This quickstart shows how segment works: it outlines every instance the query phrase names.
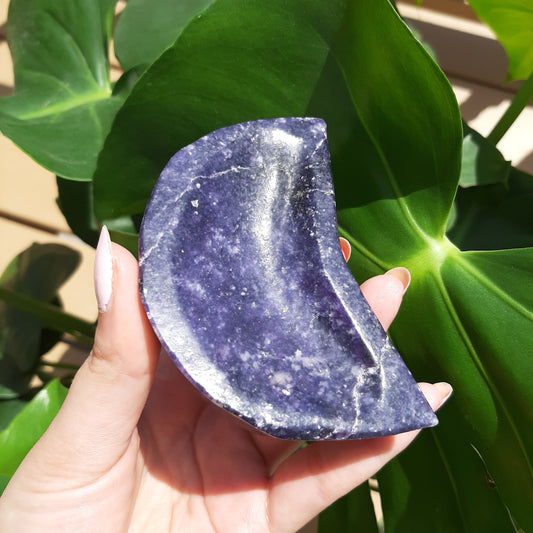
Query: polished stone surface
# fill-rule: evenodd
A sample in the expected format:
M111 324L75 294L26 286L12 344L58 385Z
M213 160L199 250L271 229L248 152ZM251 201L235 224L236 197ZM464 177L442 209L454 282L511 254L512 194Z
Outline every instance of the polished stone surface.
M393 434L438 423L416 383L368 305L343 258L339 243L325 122L310 118L258 120L217 130L179 151L168 163L154 189L143 220L140 239L141 298L153 327L173 361L195 386L217 404L261 430L280 438L307 440L362 438Z

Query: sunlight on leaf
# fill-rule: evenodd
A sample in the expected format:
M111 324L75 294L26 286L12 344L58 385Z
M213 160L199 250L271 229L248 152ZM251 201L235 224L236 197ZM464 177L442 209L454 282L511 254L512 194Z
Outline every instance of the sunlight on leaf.
M158 0L156 9L154 9L154 0L129 0L117 23L114 36L115 53L125 71L141 65L148 66L155 61L160 54L175 41L184 28L215 0Z
M67 394L67 389L57 380L52 381L34 397L0 434L0 476L11 477L21 461L47 428L61 406Z
M46 31L35 33L49 50L58 50L59 62L40 61L37 77L13 49L17 67L17 96L0 101L0 124L13 139L20 133L27 146L40 144L49 156L31 154L51 169L57 163L68 177L88 180L105 137L94 180L94 208L100 221L109 221L116 238L135 248L138 222L160 170L177 150L216 128L247 120L284 116L317 116L326 120L335 184L340 234L352 243L351 268L359 281L398 265L410 268L413 279L390 335L417 380L450 382L456 393L439 414L440 426L422 434L408 451L380 475L386 531L487 531L513 531L512 516L523 530L533 530L530 496L533 492L533 407L531 351L533 320L531 224L530 219L531 177L512 168L481 138L470 134L461 171L462 125L457 102L446 78L387 1L313 0L275 0L267 3L242 0L216 0L175 5L176 22L147 33L136 50L134 30L150 10L169 6L168 0L132 0L117 30L117 49L126 67L139 67L129 79L123 78L125 100L111 127L111 121L121 102L111 96L106 81L105 43L108 25L102 22L112 3L78 2L71 10L65 0L55 2L62 14L86 13L79 21L62 25L73 31L58 30L57 21L29 9L52 0L14 0L11 46L26 46L16 33L23 8L32 13L28 20L54 34L48 41ZM527 78L533 69L531 41L532 15L529 0L512 0L503 7L494 0L472 0L472 5L497 33L510 56L510 77ZM71 219L91 232L89 188L80 189L87 209ZM352 519L349 510L341 504L344 525ZM83 47L74 46L72 35L82 36ZM455 197L456 222L449 223ZM160 11L154 19L154 29L164 17ZM46 58L35 43L35 58Z
M473 0L469 0L469 3L481 20L485 22L494 32L506 51L509 59L508 81L515 80L526 80L533 72L533 3L529 0Z
M54 173L76 180L90 180L96 163L96 159L114 115L120 106L122 99L111 96L107 51L110 23L115 2L110 0L11 0L7 26L7 37L13 59L15 78L15 94L0 99L0 130L41 165Z
M325 3L320 0L309 0L304 11L299 0L276 0L266 3L241 0L215 0L211 6L185 28L175 43L158 58L139 80L117 116L100 157L94 179L95 209L100 220L142 213L159 173L170 157L181 148L213 130L228 125L254 119L305 115L308 103L329 51L327 42L339 25L344 9L344 0L336 0Z

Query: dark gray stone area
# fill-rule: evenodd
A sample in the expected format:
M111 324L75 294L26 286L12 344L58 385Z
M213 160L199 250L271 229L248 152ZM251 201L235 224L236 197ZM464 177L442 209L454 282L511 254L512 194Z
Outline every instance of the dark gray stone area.
M166 351L189 380L215 403L263 431L276 437L303 440L350 439L389 435L437 424L437 419L361 293L340 251L325 122L312 118L268 119L235 125L215 131L179 151L168 163L155 187L144 216L140 237L141 297L150 320Z

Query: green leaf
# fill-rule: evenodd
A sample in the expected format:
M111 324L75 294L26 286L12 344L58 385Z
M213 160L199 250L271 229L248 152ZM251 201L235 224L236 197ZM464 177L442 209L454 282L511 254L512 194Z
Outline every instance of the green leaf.
M423 432L411 446L396 459L387 465L378 475L382 505L385 518L385 532L405 533L424 533L431 530L437 533L482 531L500 533L515 531L509 514L475 450L468 443L445 431L440 431L442 438L436 439L433 430ZM455 416L447 405L439 417L454 420Z
M511 248L533 247L533 218L531 214L531 207L533 203L533 176L511 167L506 185L499 183L481 186L458 189L454 205L455 209L454 218L448 230L448 236L455 245L463 250L493 250Z
M0 475L0 495L2 494L10 480L10 477Z
M130 217L123 217L118 219L114 219L110 221L105 221L108 225L109 230L112 241L123 246L131 252L136 258L138 255L138 229L134 226L132 227L122 223Z
M533 72L533 5L530 0L484 0L469 0L470 5L481 20L485 22L494 32L505 49L509 59L508 80L527 79Z
M455 198L453 215L448 222L447 235L456 246L463 250L492 250L533 246L533 219L531 215L531 203L533 199L533 177L510 166L510 162L506 161L498 150L486 139L464 124L465 132L463 144L463 154L460 184Z
M529 250L485 253L461 253L445 236L448 216L459 179L462 135L460 117L449 83L386 2L352 2L320 83L311 110L327 118L341 234L351 240L353 253L350 265L359 281L400 264L410 269L414 280L390 334L418 380L449 381L455 388L458 407L453 418L442 421L442 431L453 436L464 446L472 444L481 455L496 484L501 509L505 504L523 528L531 527L530 496L533 492L531 436L533 401L519 380L513 393L511 384L521 376L531 383L530 341L533 330L533 304L527 298L533 261ZM452 464L455 451L439 442L447 463ZM463 521L464 508L457 506L450 522ZM412 509L425 505L419 492L413 495ZM409 476L428 470L413 462ZM433 528L438 529L438 517L429 515ZM495 262L508 265L506 271L496 269ZM527 297L515 292L520 285ZM451 473L461 478L460 469Z
M319 525L318 529L319 533L354 533L360 531L367 533L377 533L378 529L374 509L373 503L371 499L368 483L364 483L343 497L338 500L319 515Z
M455 193L460 164L461 122L456 100L445 77L387 2L363 3L353 2L309 112L326 118L336 192L339 222L342 233L352 237L352 246L364 251L365 262L370 261L366 275L398 266L405 257L434 246L443 246L442 237L450 207ZM360 24L361 19L386 27L387 34L372 32L370 26ZM383 57L392 58L383 62Z
M25 406L28 402L18 399L12 399L10 400L0 400L0 432L3 431Z
M506 161L500 151L490 143L481 135L467 125L463 124L464 133L461 174L459 184L463 187L468 187L476 185L483 185L499 183L506 185L508 178L511 164L510 161Z
M454 464L457 452L448 440L452 439L465 447L472 446L478 451L498 490L498 495L524 530L531 529L530 496L533 492L533 479L531 467L532 433L530 381L533 377L529 358L533 316L533 293L526 289L533 262L533 249L488 252L457 252L446 254L441 263L428 266L404 261L413 274L413 283L391 331L393 339L415 376L426 381L449 381L454 387L454 401L447 409L453 408L453 416L441 418L439 430L435 432L438 443L447 464ZM449 467L450 483L457 484L454 478L464 482L464 475L459 467ZM462 516L471 512L466 499L458 497ZM428 254L424 260L431 264L435 259Z
M48 329L54 332L66 333L73 336L80 342L89 347L93 345L95 332L95 324L65 312L55 303L46 303L7 288L0 286L0 300L4 301L8 306L19 311L27 314L41 321L43 326L48 328L42 331L40 347L45 349L50 341ZM46 353L42 348L40 353ZM45 337L43 340L43 333Z
M399 458L395 459L379 472L378 476L384 521L384 529L386 533L391 532L397 533L408 532L419 533L428 531L461 533L465 530L460 511L456 503L456 496L441 457L431 442L431 436L424 431L417 439Z
M14 62L15 94L0 99L0 130L41 165L51 171L67 178L79 180L90 180L96 164L96 159L115 114L123 99L111 96L107 50L115 0L11 0L7 26L7 36Z
M344 38L336 52L342 77L348 85L348 92L337 81L323 87L324 94L336 90L329 102L324 96L316 104L324 107L323 114L327 119L341 231L352 236L352 245L361 251L368 264L365 275L397 266L402 260L429 248L447 247L442 236L456 187L460 161L461 125L456 102L445 78L392 11L387 14L386 3L379 3L367 13L359 6L353 14L343 33ZM375 23L387 24L387 41L368 36L356 21L371 15ZM393 67L376 68L381 53L392 57L397 49L403 49L401 61ZM362 48L375 51L375 55L356 51Z
M57 177L58 196L57 203L71 230L84 241L95 248L98 241L99 233L93 211L92 190L91 183L69 180Z
M182 0L178 2L174 0L129 0L117 23L114 35L114 49L124 71L128 71L132 68L153 63L160 54L175 41L177 37L190 21L197 16L215 0Z
M70 276L79 264L80 258L78 252L59 244L34 244L14 258L0 278L0 286L2 290L14 292L24 297L44 302L51 302L56 296L58 289ZM42 350L40 350L43 324L37 317L8 306L5 301L0 300L0 398L16 397L24 391L32 377Z
M127 215L142 213L158 175L170 157L179 149L216 128L252 119L306 114L307 106L329 51L328 41L338 26L344 9L344 0L336 0L326 3L319 0L308 0L303 10L300 0L275 0L268 2L251 2L244 0L217 0L183 30L176 41L140 78L117 116L102 152L94 179L95 209L100 221Z
M67 389L61 385L58 380L53 380L37 394L0 434L0 476L10 477L14 474L20 463L47 428L59 410L67 394Z
M113 242L120 244L137 256L138 252L138 228L140 224L140 219L136 224L132 217L126 216L120 218L104 221L100 225L94 216L93 205L92 184L88 182L79 182L57 178L59 196L57 202L72 231L83 240L95 248L98 241L101 225L107 225Z

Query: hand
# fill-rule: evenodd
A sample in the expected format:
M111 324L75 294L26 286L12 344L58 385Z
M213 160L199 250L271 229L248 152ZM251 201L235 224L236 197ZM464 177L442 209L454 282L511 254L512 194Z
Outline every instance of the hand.
M121 247L112 243L104 230L97 250L96 277L100 313L94 348L76 376L60 412L20 466L0 500L0 532L165 532L294 532L331 503L371 476L415 439L417 432L360 441L320 442L301 448L301 442L275 439L260 433L208 401L186 380L164 353L159 357L160 347L144 312L137 292L138 268L134 257ZM410 276L405 269L396 269L363 283L361 289L385 328L389 327L398 309ZM452 392L448 384L419 384L431 405L436 410Z

